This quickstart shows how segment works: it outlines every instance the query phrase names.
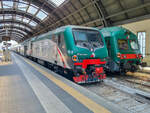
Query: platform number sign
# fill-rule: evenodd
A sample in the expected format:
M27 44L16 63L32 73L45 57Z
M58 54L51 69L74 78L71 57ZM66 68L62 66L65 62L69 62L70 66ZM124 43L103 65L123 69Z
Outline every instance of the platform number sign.
M143 56L144 58L145 56L145 44L146 46L145 42L146 36L146 32L138 32L138 41L140 46L140 50Z

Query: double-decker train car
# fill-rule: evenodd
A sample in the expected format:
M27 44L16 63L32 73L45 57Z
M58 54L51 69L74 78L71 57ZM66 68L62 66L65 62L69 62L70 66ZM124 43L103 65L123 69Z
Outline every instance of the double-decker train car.
M142 64L142 56L139 47L138 40L136 35L130 31L124 28L120 27L107 27L109 28L104 28L99 31L103 34L105 40L106 46L107 44L108 54L109 58L107 64L107 71L110 72L121 72L119 73L124 74L128 71L134 72L135 71L139 68L137 67Z
M25 44L21 44L27 46L23 48L25 48L24 55L34 60L35 61L45 64L50 68L54 70L56 70L62 73L64 72L67 73L71 73L67 75L77 83L84 83L95 82L103 80L106 77L103 66L104 67L106 63L106 57L108 57L108 54L104 39L98 29L89 27L85 27L68 25L69 26L64 26L56 29L56 30L40 35L24 42Z

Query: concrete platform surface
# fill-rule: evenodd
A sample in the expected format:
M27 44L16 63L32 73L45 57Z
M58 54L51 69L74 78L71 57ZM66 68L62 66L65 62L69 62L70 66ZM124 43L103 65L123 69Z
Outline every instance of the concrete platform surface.
M99 113L127 113L129 112L122 109L101 97L100 97L84 88L76 84L71 82L51 71L40 65L25 58L14 53L12 53L12 64L0 66L0 113L94 113L92 112Z

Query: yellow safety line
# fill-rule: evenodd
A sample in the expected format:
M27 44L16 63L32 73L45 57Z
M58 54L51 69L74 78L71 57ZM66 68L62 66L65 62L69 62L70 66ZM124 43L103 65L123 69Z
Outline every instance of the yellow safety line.
M79 92L73 88L67 85L61 81L57 79L52 75L40 68L34 64L33 64L27 60L23 58L25 61L37 70L42 74L52 81L58 86L68 93L75 98L81 103L87 107L89 109L95 113L112 113L106 109L102 106L101 106L90 99Z

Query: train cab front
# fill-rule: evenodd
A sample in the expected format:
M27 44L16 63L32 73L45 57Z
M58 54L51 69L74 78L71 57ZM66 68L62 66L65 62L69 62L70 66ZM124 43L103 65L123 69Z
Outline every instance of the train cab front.
M118 48L117 54L116 56L118 60L118 63L120 66L121 71L127 71L125 72L129 71L133 72L137 70L139 65L143 64L142 63L142 54L141 56L140 51L138 43L136 36L135 37L132 33L131 35L129 35L125 38L119 39L117 40Z
M106 57L108 56L106 47L104 41L101 36L98 30L76 29L73 30L73 31L75 42L76 47L76 52L72 57L73 62L74 66L74 75L73 80L77 83L85 83L98 82L106 78L105 71L104 72L104 67L106 63Z
M76 83L87 83L94 82L98 82L106 78L106 74L105 73L104 68L103 68L106 63L106 61L101 61L101 59L84 59L83 62L80 62L74 63L74 74L75 76L73 78Z

